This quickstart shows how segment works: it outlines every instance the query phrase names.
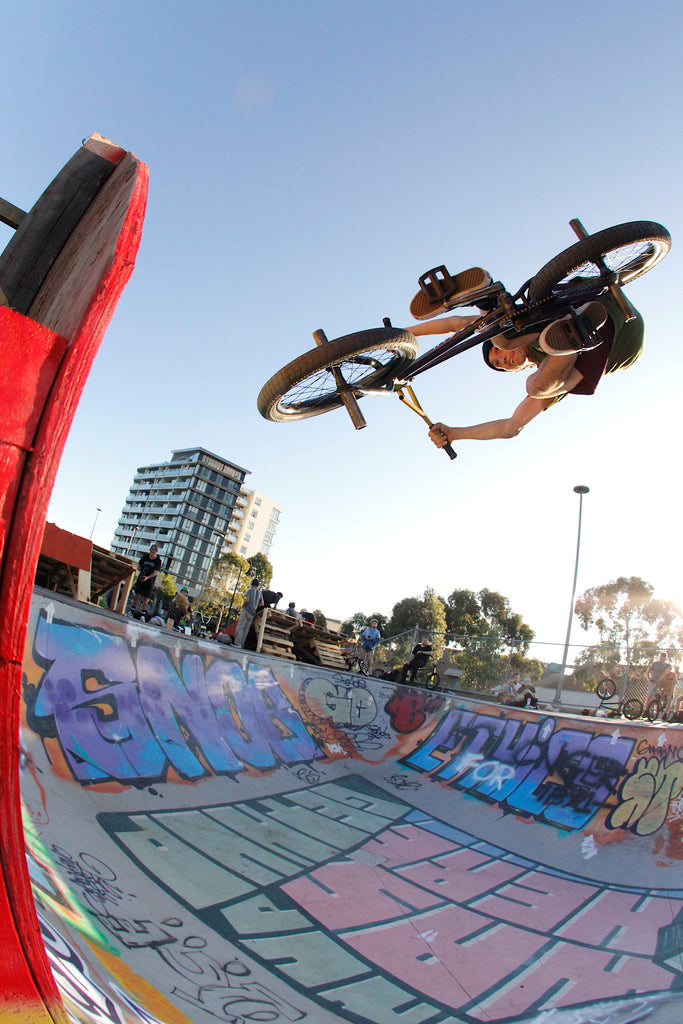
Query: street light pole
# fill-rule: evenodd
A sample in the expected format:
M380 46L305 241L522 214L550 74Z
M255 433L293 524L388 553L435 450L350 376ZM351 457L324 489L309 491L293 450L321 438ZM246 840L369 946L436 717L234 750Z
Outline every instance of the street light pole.
M578 485L573 488L574 492L579 494L579 509L576 554L569 616L561 669L558 678L554 702L555 707L560 707L562 691L567 664L572 621L574 613L575 595L577 582L579 559L581 532L582 510L583 495L589 493L589 488L584 485Z
M135 535L139 527L137 525L133 526L131 536L125 553L125 557L128 557L130 553Z
M96 514L92 529L90 535L89 540L92 540L95 529L100 512L101 513L102 509L98 507L96 510Z

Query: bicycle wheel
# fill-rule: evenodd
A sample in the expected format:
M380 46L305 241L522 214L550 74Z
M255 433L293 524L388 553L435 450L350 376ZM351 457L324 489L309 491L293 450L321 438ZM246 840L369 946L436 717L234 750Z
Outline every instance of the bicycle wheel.
M440 683L440 678L437 672L435 670L430 673L427 679L426 684L427 688L436 690L439 689Z
M419 351L415 337L407 331L386 327L359 332L332 340L294 359L271 378L262 388L257 401L259 411L264 418L278 423L315 416L342 406L341 392L348 389L361 398L364 388L380 388L387 385L396 377L401 377Z
M600 700L607 700L612 698L616 693L617 687L615 682L612 679L608 678L600 681L596 687L596 693Z
M663 709L663 704L657 697L651 699L647 705L646 712L646 717L652 722L661 717Z
M624 285L645 273L657 264L669 251L671 240L669 232L661 225L654 222L630 222L604 229L577 242L548 262L532 279L529 286L529 296L532 301L539 301L549 297L555 292L573 284L580 286L582 278L584 287L594 288L606 275L604 263L610 275L616 275L616 284Z
M642 716L644 708L642 702L636 698L632 698L625 701L622 708L624 717L630 720L634 720Z

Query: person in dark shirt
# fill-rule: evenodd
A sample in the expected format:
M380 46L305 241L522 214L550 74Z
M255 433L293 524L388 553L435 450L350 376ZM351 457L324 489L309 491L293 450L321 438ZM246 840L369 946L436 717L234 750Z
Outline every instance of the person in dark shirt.
M153 543L148 554L141 557L138 564L139 572L134 588L134 597L131 611L134 612L140 602L143 615L147 610L148 601L155 585L157 576L161 569L161 560L158 554L158 548Z
M401 681L405 683L413 684L418 671L426 665L432 654L432 647L428 640L426 639L418 642L413 648L411 660L403 666L401 677ZM410 680L406 678L410 672Z

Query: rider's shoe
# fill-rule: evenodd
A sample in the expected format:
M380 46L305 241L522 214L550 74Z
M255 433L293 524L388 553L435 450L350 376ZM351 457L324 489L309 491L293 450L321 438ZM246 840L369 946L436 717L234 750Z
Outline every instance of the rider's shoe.
M458 301L460 297L464 298L492 284L491 274L478 266L451 276L444 266L424 274L420 281L420 291L415 295L410 304L410 311L414 319L421 320L429 319L440 313L459 305L467 305Z
M549 355L564 355L588 351L598 347L603 342L598 330L607 322L608 315L604 306L595 300L579 308L577 314L585 331L586 338L584 338L571 313L548 325L541 333L538 340L539 347Z

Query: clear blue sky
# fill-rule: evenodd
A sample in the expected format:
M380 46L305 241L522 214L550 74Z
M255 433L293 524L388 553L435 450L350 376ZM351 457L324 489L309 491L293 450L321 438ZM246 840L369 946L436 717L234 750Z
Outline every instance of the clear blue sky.
M655 585L658 596L683 602L678 522L682 352L679 340L683 8L668 2L463 2L267 0L251 5L224 0L112 2L9 0L3 14L3 154L0 195L27 209L85 136L96 130L133 151L150 167L150 201L138 264L102 346L69 439L48 516L62 527L88 536L100 506L95 541L109 545L136 466L170 457L171 449L200 444L252 470L247 482L283 505L283 520L272 554L275 585L300 606L319 607L332 617L391 610L396 601L431 586L444 596L459 587L500 589L544 640L564 640L573 572L578 504L573 485L587 484L578 591L621 575L640 575ZM605 381L593 399L568 398L512 441L460 443L454 464L427 441L423 422L391 398L364 401L368 429L355 433L343 412L283 426L262 421L254 404L262 383L285 362L314 345L310 333L321 326L330 338L382 323L405 324L419 274L444 261L452 271L479 263L513 289L574 239L567 222L576 215L592 230L630 219L661 220L674 235L674 248L662 265L628 291L647 321L646 352L635 368ZM419 379L416 392L432 418L462 424L499 417L518 403L523 379L490 373L474 351Z

